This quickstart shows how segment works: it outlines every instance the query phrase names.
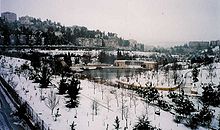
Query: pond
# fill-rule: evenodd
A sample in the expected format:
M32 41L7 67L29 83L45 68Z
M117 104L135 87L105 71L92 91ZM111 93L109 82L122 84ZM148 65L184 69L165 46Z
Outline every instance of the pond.
M142 73L140 72L144 72L147 70L143 69L129 68L101 68L103 69L98 69L86 70L82 72L82 74L87 75L89 77L101 77L102 79L109 80L117 78L119 79L121 77L129 77Z

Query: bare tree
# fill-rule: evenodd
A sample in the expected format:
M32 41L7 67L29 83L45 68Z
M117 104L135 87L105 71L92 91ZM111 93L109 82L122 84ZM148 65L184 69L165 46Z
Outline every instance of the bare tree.
M128 120L129 114L129 110L128 106L125 106L124 112L124 116L125 118L126 124L125 128L128 128Z
M96 90L95 82L93 83L94 85L94 95L95 93L95 88Z
M119 106L118 93L117 92L113 93L115 94L116 104L117 102L117 107L119 107Z
M92 108L96 116L98 113L98 103L96 99L94 99L92 104Z
M129 105L131 109L132 106L132 100L134 97L134 91L130 92L132 93L128 93L129 99Z
M112 100L110 96L110 95L107 94L106 97L107 105L108 111L109 113L110 105L110 101Z
M113 89L109 92L114 95L115 95L116 103L117 103L117 107L119 107L118 92L117 94L117 91L114 89Z
M96 99L95 98L92 102L92 107L91 105L92 109L92 121L94 121L94 115L97 115L98 113L98 103Z
M53 112L56 106L58 106L59 102L59 97L58 99L55 93L56 92L50 91L50 92L48 95L47 99L45 101L46 106L50 109L51 109L51 115L53 115Z
M134 106L135 108L134 107L135 113L136 115L136 109L138 104L137 101L137 97L134 96L133 100L132 98Z
M102 97L102 101L103 99L104 89L102 85L100 85L101 89Z
M121 93L121 113L122 119L123 121L124 114L124 110L126 106L125 105L127 101L127 100L124 99L125 94L122 92Z
M211 81L210 82L212 83L213 72L214 70L213 64L209 64L207 68L209 75L208 76L210 77Z

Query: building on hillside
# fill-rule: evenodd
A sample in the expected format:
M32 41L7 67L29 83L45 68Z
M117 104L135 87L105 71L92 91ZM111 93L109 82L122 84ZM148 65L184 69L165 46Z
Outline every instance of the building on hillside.
M136 40L132 39L129 39L130 46L133 48L137 47L136 46L136 44L138 44Z
M15 13L9 12L4 12L2 13L1 14L1 18L2 18L8 21L9 22L15 22L17 19L17 15Z
M114 63L115 66L124 68L125 67L127 66L125 62L127 60L115 60Z
M115 60L114 65L117 67L123 68L136 67L140 67L145 68L149 70L151 70L156 69L157 65L157 62L149 61L144 61L130 60Z
M117 38L116 38L112 37L114 38L104 39L103 43L104 41L105 47L116 48L117 48L119 43Z
M102 39L98 38L77 38L76 41L77 45L80 45L86 47L92 47L96 46L97 47L101 47L102 45Z
M148 70L152 70L157 68L157 62L151 61L144 61L142 65L142 67L148 69Z
M210 46L215 47L216 46L220 46L220 40L215 40L217 41L210 41Z
M207 41L190 41L189 43L189 47L195 48L199 48L197 47L202 48L207 48L209 46L209 42Z
M22 16L24 17L20 17L19 20L21 24L28 25L33 24L33 22L30 22L35 18L28 16Z

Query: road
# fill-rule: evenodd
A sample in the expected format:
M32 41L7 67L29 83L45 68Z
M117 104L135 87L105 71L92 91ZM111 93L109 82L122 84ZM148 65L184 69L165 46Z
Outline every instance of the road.
M13 118L12 114L11 116L10 114L13 112L5 98L1 91L0 92L0 130L26 130L20 125L16 125L20 123L15 124L17 123L15 122L22 122L18 119ZM1 84L0 87L2 87Z

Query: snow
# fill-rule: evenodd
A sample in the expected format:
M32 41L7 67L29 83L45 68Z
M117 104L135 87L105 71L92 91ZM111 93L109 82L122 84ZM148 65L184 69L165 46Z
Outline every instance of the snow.
M160 110L160 115L156 115L155 111L159 109L155 106L150 105L146 103L133 91L121 88L118 89L114 87L92 82L86 79L84 80L80 80L81 84L80 83L81 88L79 101L80 103L78 107L70 109L65 106L67 99L62 95L56 95L59 97L60 101L59 105L55 108L54 113L56 113L56 109L59 108L59 113L62 115L57 118L57 121L54 120L55 117L51 115L51 111L45 104L45 102L40 100L41 89L39 88L39 84L35 83L27 78L24 74L17 75L15 72L15 68L19 68L23 63L30 64L30 61L28 61L16 58L12 58L3 56L0 60L1 66L2 66L0 72L7 82L12 76L14 81L10 81L10 83L23 99L27 101L28 103L38 115L52 130L69 130L73 120L76 124L76 129L83 130L102 130L108 128L109 130L113 130L115 126L113 126L116 116L118 116L120 121L120 126L124 128L126 124L125 116L127 119L128 129L131 130L137 121L138 117L144 114L147 114L151 124L163 130L185 130L189 128L182 124L177 124L173 121L174 117L170 112ZM172 72L170 71L168 76L170 79L170 83L167 82L166 74L162 71L158 71L158 81L156 72L149 71L135 75L128 78L128 82L126 77L116 78L112 79L113 82L119 81L139 85L139 84L144 85L148 82L151 82L153 86L160 87L169 87L174 86L172 78ZM204 83L208 84L210 81L210 77L207 78L208 73L206 65L200 68L199 81L194 86L192 82L190 70L184 70L178 71L179 75L186 77L184 83L184 90L191 96L191 90L197 91L199 96L203 92L199 84ZM45 98L51 91L58 92L57 87L61 77L54 77L52 81L55 85L42 90L42 94ZM212 80L214 84L218 85L220 80L219 73L220 63L214 63L212 67L215 67L214 75ZM212 126L216 128L218 122L215 117L213 121ZM213 108L215 111L215 115L219 115L220 109L218 108ZM97 115L93 107L94 103L97 103ZM160 91L166 96L167 92ZM122 107L124 112L122 121ZM196 96L191 99L196 101ZM197 129L206 129L201 127L200 127Z
M37 50L42 53L47 53L52 55L63 54L68 54L68 53L77 55L81 56L86 53L92 54L90 55L92 56L98 56L98 55L100 52L100 50L84 51L86 50L76 50L72 51L68 50L64 51L66 50ZM131 56L135 55L140 56L149 56L155 54L157 54L157 52L149 52L133 51L123 51L124 55L126 53L130 55ZM116 56L117 55L117 51L106 51L106 53L111 54Z

